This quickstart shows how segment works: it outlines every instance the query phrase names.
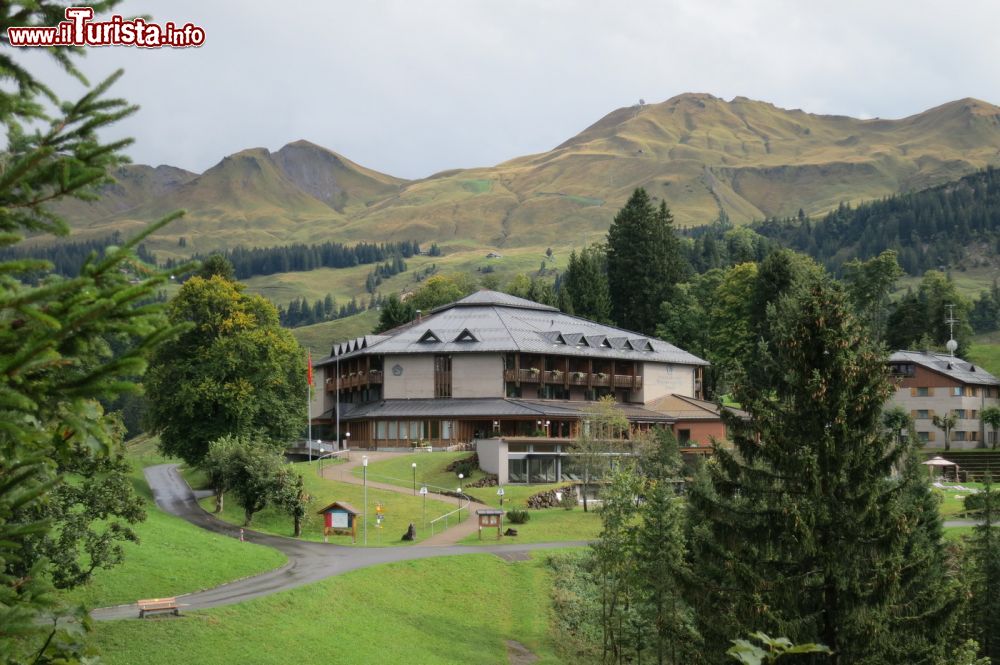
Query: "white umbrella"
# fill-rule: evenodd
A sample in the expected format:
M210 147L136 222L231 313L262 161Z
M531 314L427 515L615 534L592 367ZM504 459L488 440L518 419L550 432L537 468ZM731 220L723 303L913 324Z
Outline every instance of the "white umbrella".
M955 480L958 481L958 464L939 456L936 456L922 463L925 465L933 467L939 467L942 469L941 474L942 478L944 474L943 468L951 466L955 467Z
M922 463L925 465L932 466L946 467L944 466L957 466L957 463L951 461L943 458L939 456L936 456Z

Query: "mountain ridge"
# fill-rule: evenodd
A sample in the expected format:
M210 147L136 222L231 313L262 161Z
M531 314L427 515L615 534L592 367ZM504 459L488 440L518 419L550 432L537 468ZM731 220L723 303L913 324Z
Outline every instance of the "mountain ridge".
M725 100L706 93L684 93L661 102L615 109L550 150L512 158L493 166L445 170L417 180L406 180L362 166L335 152L300 138L274 152L256 147L230 154L200 175L171 167L126 166L99 205L73 205L63 211L83 234L129 229L176 208L188 209L188 217L152 243L164 251L185 235L189 251L207 251L221 246L283 244L290 242L412 240L469 246L579 245L600 238L617 210L636 186L666 200L680 226L709 223L723 212L737 223L796 213L821 214L843 202L855 202L930 186L1000 162L1000 107L972 98L955 100L896 120L813 114L743 97Z

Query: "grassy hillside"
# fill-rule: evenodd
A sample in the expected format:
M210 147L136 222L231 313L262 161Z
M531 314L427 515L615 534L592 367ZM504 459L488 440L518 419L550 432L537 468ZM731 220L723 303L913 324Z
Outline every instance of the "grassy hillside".
M97 569L90 583L61 595L67 602L82 603L91 608L133 602L140 598L172 596L208 588L276 568L287 562L285 555L272 548L246 543L207 531L157 509L142 471L142 467L171 461L160 456L156 450L156 439L143 436L129 443L128 454L132 467L132 481L137 491L146 501L147 520L134 527L141 542L123 544L125 562L111 569Z
M631 191L638 185L667 200L681 226L708 223L723 210L735 221L795 213L800 207L810 214L822 213L843 201L858 201L936 184L1000 160L1000 107L966 98L897 121L816 115L743 98L726 101L707 94L683 94L662 103L618 109L550 151L517 158L492 167L448 171L415 181L406 181L365 169L341 156L303 141L291 144L274 153L255 148L229 156L203 174L166 189L150 187L145 196L109 190L100 208L71 209L80 229L92 233L134 227L176 207L188 209L188 217L151 243L154 250L177 254L179 235L189 239L185 252L203 252L223 246L280 244L294 241L410 239L438 243L447 248L541 246L565 248L590 236L600 236Z
M539 665L563 662L549 633L551 574L538 552L528 561L511 563L489 553L412 561L363 569L308 586L231 606L189 613L181 619L109 622L98 624L93 640L108 664L176 663L182 650L186 660L204 665L286 662L299 663L415 665L535 662ZM508 660L507 640L515 640L531 651L539 660Z

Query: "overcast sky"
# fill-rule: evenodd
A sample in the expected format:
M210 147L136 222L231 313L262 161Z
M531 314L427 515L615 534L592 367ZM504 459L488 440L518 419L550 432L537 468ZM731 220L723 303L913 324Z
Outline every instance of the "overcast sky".
M844 1L813 3L790 1L636 0L449 0L445 1L299 0L283 3L182 0L125 0L119 14L149 14L156 22L197 23L207 31L203 48L148 50L124 47L92 48L81 68L94 81L123 66L127 73L115 91L143 108L121 127L137 141L131 153L135 162L174 165L200 172L239 149L261 146L274 150L301 137L334 150L366 166L402 177L417 178L448 168L490 165L523 154L548 150L614 109L637 101L658 102L683 92L706 92L728 99L740 95L810 112L896 119L963 96L1000 104L1000 2Z

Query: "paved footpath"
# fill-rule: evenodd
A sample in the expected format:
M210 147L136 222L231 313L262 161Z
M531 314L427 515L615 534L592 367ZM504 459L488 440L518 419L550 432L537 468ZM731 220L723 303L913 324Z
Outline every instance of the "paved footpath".
M472 500L468 502L452 496L435 494L431 497L437 501L449 503L457 507L468 507L471 511L468 515L463 509L461 522L455 524L456 515L449 519L449 528L444 529L421 541L421 546L439 546L454 545L463 539L478 532L478 519L470 519L477 509L489 508L486 505ZM406 453L388 453L376 451L365 453L352 451L346 463L325 467L322 474L325 478L362 486L364 480L353 475L352 471L363 464L363 454L369 458L369 463L392 458ZM378 477L371 473L367 485L371 487L412 496L412 487L408 489L400 486L374 481L370 478Z
M252 577L242 579L210 589L177 597L187 611L233 604L291 589L357 569L379 564L434 557L478 553L492 553L508 558L534 550L587 545L585 541L569 542L482 546L428 545L369 548L351 547L304 541L265 534L247 529L244 534L247 541L273 547L286 555L290 561L281 568ZM144 473L157 505L165 511L207 530L229 536L238 533L239 528L215 518L200 507L192 490L178 473L176 464L165 464L145 468ZM134 604L92 610L91 615L98 620L137 618L138 612Z

